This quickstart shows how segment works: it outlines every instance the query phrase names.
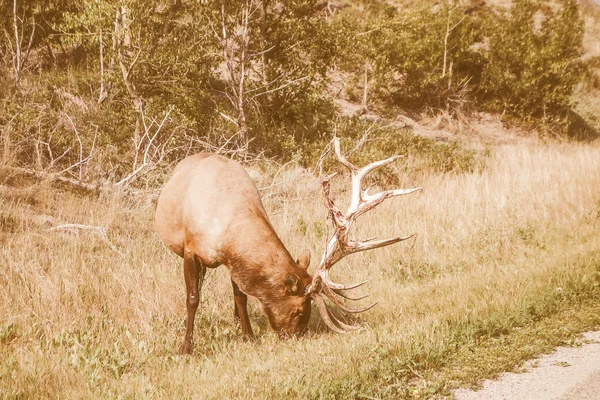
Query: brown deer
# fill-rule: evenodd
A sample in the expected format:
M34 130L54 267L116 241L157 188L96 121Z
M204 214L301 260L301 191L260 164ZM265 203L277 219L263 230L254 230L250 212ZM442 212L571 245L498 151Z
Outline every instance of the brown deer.
M350 170L352 175L352 201L345 215L335 205L331 198L329 181L335 174L322 179L322 191L336 229L314 275L307 272L311 254L306 250L296 262L286 249L269 221L254 183L240 164L220 155L203 153L187 157L176 166L173 175L164 187L158 201L156 212L156 230L165 244L183 259L187 299L186 335L180 352L191 353L195 314L199 304L199 292L206 269L224 265L229 269L234 295L234 317L239 320L244 337L253 337L247 310L247 295L256 297L273 331L284 337L302 334L306 329L311 315L311 300L315 302L324 322L333 330L340 333L359 328L336 319L327 308L323 296L330 300L344 311L354 313L366 311L376 304L360 309L347 308L335 295L354 300L362 299L348 297L344 292L366 283L348 286L338 284L329 279L328 272L332 265L348 254L389 245L408 239L414 235L377 241L369 240L362 242L349 239L348 232L355 219L390 197L412 193L421 188L389 190L372 195L362 188L362 180L366 174L399 158L395 156L381 161L374 162L360 169L349 162L341 153L339 139L334 138L335 153L342 164Z

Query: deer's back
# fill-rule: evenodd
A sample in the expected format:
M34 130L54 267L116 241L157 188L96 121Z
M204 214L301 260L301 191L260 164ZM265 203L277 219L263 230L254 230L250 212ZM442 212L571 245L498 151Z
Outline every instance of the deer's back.
M201 153L186 158L177 165L172 176L165 186L158 200L156 214L156 229L163 242L179 255L183 256L184 248L195 252L202 262L210 266L216 266L226 262L227 250L235 246L241 231L256 229L263 229L267 218L255 185L242 166L238 163L220 155L205 153Z

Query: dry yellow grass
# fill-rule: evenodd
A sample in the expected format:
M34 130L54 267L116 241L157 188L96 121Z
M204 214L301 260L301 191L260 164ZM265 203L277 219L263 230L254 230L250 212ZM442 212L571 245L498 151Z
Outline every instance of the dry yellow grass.
M245 344L233 321L233 304L230 283L224 268L209 272L203 290L196 328L196 350L191 358L175 354L183 334L184 288L180 260L161 245L152 230L152 206L134 206L119 198L88 199L42 187L27 195L0 195L0 393L7 398L121 398L297 398L424 397L444 394L452 379L470 381L464 376L475 367L467 362L451 374L447 372L457 354L485 338L509 335L515 327L525 327L600 295L600 146L579 144L531 144L494 148L484 170L459 174L425 174L400 176L405 186L422 185L425 191L386 203L359 224L356 236L387 236L417 232L418 240L348 257L331 272L340 282L371 278L368 290L379 306L359 317L365 329L346 336L329 333L314 314L309 337L281 342L271 334L254 301L250 310L258 341ZM307 247L313 251L313 264L320 256L328 231L317 182L300 169L287 168L279 173L273 185L262 192L272 223L294 256ZM96 232L48 232L47 228L62 223L80 223L105 227L115 252ZM337 192L341 203L344 195L340 185Z

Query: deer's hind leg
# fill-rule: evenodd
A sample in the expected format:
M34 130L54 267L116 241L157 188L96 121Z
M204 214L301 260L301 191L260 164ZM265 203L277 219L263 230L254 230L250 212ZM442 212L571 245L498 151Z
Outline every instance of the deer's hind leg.
M200 291L206 271L206 266L201 263L193 252L185 248L184 255L184 274L186 289L186 305L187 309L186 330L185 338L180 350L180 354L191 354L193 346L193 333L195 317L200 300Z
M239 321L242 331L244 338L249 339L253 337L253 333L250 322L247 309L247 295L241 291L236 283L231 279L234 295L234 318Z

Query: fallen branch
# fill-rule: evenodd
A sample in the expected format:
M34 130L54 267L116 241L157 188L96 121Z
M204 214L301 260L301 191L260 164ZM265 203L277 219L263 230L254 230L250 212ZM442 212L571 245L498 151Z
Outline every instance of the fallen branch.
M148 169L155 169L155 165L151 163L144 163L144 164L140 166L135 170L130 173L122 179L113 185L117 189L121 189L127 186L136 176L149 167L152 167Z
M101 185L97 185L81 181L52 173L50 173L43 171L38 171L30 169L19 167L4 166L0 169L5 169L14 174L24 175L36 178L36 179L45 180L52 182L57 182L64 183L89 192L98 192L102 187Z
M106 230L104 227L98 226L79 224L63 224L48 229L47 232L62 231L69 231L79 233L80 230L89 230L97 233L103 241L107 244L109 248L117 253L122 256L124 255L108 238Z

